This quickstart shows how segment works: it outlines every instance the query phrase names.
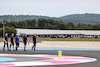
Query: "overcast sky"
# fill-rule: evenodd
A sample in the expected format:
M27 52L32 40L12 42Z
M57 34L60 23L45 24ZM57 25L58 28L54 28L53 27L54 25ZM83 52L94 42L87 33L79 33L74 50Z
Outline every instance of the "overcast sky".
M47 16L54 17L58 17L71 14L76 14L80 13L78 14L87 13L93 13L100 14L100 0L0 0L0 15L38 15Z

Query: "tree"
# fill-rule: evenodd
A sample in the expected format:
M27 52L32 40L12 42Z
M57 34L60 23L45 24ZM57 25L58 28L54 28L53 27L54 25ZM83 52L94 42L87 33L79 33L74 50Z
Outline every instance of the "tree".
M5 29L5 33L8 33L8 37L9 36L13 33L16 35L17 32L15 28L14 27L10 27L6 26ZM0 36L3 36L3 28L1 28L0 31Z
M94 25L92 26L93 30L100 30L100 24L96 25Z
M28 28L27 25L28 27L27 22L23 21L19 21L18 24L18 28Z
M24 23L28 25L25 25L29 28L35 28L36 26L36 19L31 19L33 20L25 20L25 22Z
M71 30L71 27L68 23L66 29Z
M38 27L43 28L47 27L48 20L46 19L41 18L39 19L38 20Z
M0 28L3 26L1 21L0 24Z
M72 22L68 22L68 25L72 26L71 27L71 29L76 29L76 27Z
M18 26L18 22L14 21L11 21L9 25L9 27L13 27L17 28Z
M67 28L66 22L65 24L63 21L59 21L57 24L58 28L59 29L63 30Z

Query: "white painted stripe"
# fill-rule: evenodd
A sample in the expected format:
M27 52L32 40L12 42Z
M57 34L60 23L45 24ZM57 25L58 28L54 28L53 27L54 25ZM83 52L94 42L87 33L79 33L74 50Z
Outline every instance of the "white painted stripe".
M34 66L47 65L52 65L52 63L46 62L16 62L12 63L15 64L17 66Z

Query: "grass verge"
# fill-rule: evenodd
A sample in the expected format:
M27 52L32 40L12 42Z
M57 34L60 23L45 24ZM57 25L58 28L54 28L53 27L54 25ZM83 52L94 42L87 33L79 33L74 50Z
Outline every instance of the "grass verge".
M100 41L100 38L37 38L37 41ZM28 38L28 41L32 41L32 38ZM3 41L2 37L1 39L0 37L0 41ZM22 39L21 37L20 39ZM10 38L9 39L10 41Z

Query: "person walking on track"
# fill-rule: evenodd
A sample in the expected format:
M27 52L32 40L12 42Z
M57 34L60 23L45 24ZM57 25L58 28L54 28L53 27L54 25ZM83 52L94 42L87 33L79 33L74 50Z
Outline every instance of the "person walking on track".
M16 47L16 51L18 51L19 43L19 36L17 34L15 38Z
M25 33L23 39L24 47L24 51L26 51L26 47L27 41L27 35Z
M33 50L33 46L35 51L36 49L36 43L37 39L36 41L36 35L34 33L32 41L33 43L32 51Z
M5 51L5 45L7 45L7 48L9 52L8 40L8 33L5 34L4 42L3 51Z
M14 48L14 33L11 34L10 43L10 50L12 45L13 45L13 51L15 51Z

